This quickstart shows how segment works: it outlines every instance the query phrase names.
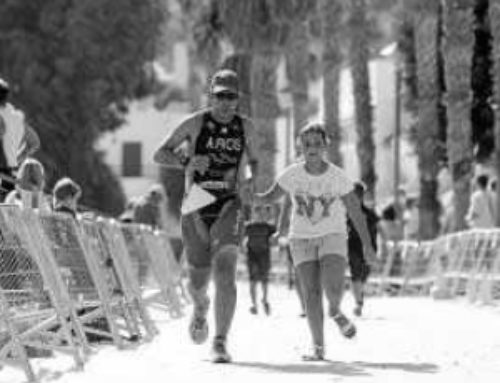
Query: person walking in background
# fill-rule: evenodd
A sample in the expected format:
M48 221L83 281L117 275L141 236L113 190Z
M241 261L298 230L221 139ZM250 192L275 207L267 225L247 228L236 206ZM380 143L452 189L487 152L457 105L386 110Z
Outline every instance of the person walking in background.
M208 336L208 324L206 318L210 301L207 292L209 281L213 270L215 285L215 335L212 346L213 361L217 363L227 363L231 361L231 357L227 350L226 344L236 305L236 265L241 235L239 225L241 202L240 196L247 186L243 180L246 161L250 165L253 184L257 176L257 161L254 152L254 129L251 121L237 113L239 94L237 74L233 71L224 69L215 73L211 80L209 92L209 107L190 116L169 134L154 155L155 162L167 166L184 166L186 176L186 191L185 206L193 192L199 192L210 197L211 203L194 211L185 208L181 221L184 250L189 268L189 289L194 305L193 313L189 328L191 339L198 344L205 342ZM187 147L185 151L181 149L183 144Z
M262 289L262 303L264 311L268 316L270 313L270 305L268 299L268 282L271 265L271 255L270 238L276 231L275 225L268 223L266 217L267 215L263 206L257 205L254 209L254 215L252 221L246 224L244 238L246 245L247 265L250 283L250 295L252 303L250 310L252 314L258 314L257 301L257 284L260 282Z
M355 302L354 314L361 317L364 304L364 290L366 282L370 273L370 267L366 261L363 252L363 243L353 223L352 219L348 216L348 256L351 278L351 287ZM378 227L379 218L376 213L365 205L364 200L365 186L361 183L357 181L354 185L354 193L360 201L361 209L366 220L367 227L369 232L372 246L375 251L377 250L377 243Z
M476 189L471 195L469 209L466 216L466 220L470 228L493 228L496 224L496 198L488 189L489 177L484 174L477 177L476 182Z
M9 86L6 81L0 78L0 202L4 200L8 193L15 189L15 176L16 172L23 161L39 149L40 145L40 141L38 136L34 130L26 124L24 114L8 102L10 91Z
M70 178L64 177L57 181L53 189L53 194L52 192L53 200L53 211L71 215L75 219L77 216L78 202L81 196L82 191L80 186Z
M304 355L303 360L310 361L323 360L325 355L324 340L324 325L322 295L323 289L329 304L329 314L334 320L345 337L352 338L356 333L356 327L342 312L340 307L344 289L344 275L347 262L347 236L346 211L352 220L363 242L363 255L372 263L375 257L366 223L361 210L359 200L353 193L353 183L342 169L324 159L328 143L325 129L321 123L310 123L303 128L299 135L304 161L287 167L268 191L256 194L256 200L263 203L269 203L277 200L288 194L293 204L289 235L293 260L297 270L304 296L307 318L313 342L313 353Z

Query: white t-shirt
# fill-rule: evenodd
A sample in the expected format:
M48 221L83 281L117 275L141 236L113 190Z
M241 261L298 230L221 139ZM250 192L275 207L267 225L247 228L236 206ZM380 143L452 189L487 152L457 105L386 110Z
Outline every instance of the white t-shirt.
M301 162L292 165L285 169L283 173L279 175L277 181L280 187L290 194L292 209L289 238L309 238L318 237L333 233L347 235L346 210L341 198L353 190L353 183L342 169L329 162L327 171L320 175L309 174L305 169L305 162Z
M17 109L10 104L6 104L4 107L0 107L0 117L4 120L5 128L5 133L3 137L3 150L9 167L15 167L18 165L17 160L17 156L25 133L24 120L24 116L23 112Z

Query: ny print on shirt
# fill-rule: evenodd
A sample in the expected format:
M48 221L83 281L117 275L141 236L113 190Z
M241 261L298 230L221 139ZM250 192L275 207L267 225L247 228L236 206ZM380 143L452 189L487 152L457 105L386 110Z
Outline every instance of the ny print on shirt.
M306 172L303 162L289 166L279 177L277 181L280 186L290 194L293 208L290 223L290 238L306 238L322 236L330 233L347 234L346 219L346 210L341 198L353 189L353 183L347 176L343 170L330 163L326 172L320 175L313 175Z

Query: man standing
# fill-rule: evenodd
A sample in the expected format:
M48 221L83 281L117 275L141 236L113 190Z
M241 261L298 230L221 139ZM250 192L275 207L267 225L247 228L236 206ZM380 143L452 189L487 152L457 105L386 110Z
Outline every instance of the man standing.
M168 135L154 155L155 162L167 166L184 166L186 177L186 190L188 195L193 187L200 188L212 195L214 202L195 211L186 213L182 217L182 233L189 270L189 290L194 303L194 310L189 329L192 340L198 344L204 343L208 336L207 313L210 301L207 292L210 276L213 268L215 287L215 334L213 342L213 361L217 363L227 363L232 360L226 349L226 339L234 315L236 303L236 263L239 246L240 195L244 188L244 166L246 162L250 165L253 185L257 172L257 163L253 148L254 130L252 122L237 113L239 94L237 73L226 69L216 72L211 81L209 92L209 107L190 116ZM181 145L185 145L183 150L179 150Z
M484 174L478 176L476 180L476 190L471 195L469 209L466 216L466 220L470 228L493 228L496 224L496 202L493 194L488 190L489 176Z
M4 200L5 196L15 188L15 173L22 162L29 156L38 150L40 146L40 141L37 133L25 123L24 114L8 102L10 90L7 82L0 78L0 183L0 202Z

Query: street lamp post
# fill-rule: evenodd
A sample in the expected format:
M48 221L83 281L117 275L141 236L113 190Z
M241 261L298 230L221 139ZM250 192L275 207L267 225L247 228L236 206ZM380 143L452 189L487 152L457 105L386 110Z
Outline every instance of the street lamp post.
M395 108L394 119L395 117L394 126L394 169L393 182L394 203L398 220L402 218L401 203L399 195L400 179L400 156L401 158L400 149L401 125L401 70L397 62L395 64Z

